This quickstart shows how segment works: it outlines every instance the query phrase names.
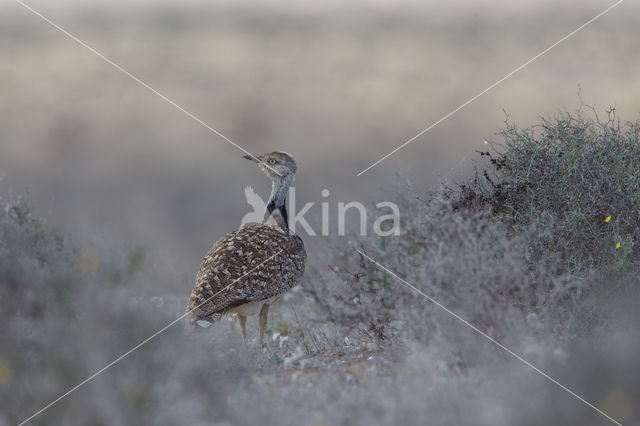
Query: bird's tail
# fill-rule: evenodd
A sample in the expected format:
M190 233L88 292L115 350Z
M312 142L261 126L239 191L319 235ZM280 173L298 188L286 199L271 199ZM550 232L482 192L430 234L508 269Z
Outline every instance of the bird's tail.
M189 310L186 314L186 320L183 332L183 334L188 335L192 335L195 331L197 326L196 321L197 321L197 317L195 313Z
M208 328L208 326L204 327L199 327L198 321L201 320L208 322L212 324L216 322L221 319L224 314L223 312L217 312L205 317L198 316L196 312L192 311L188 311L186 314L186 320L183 332L183 334L187 335L191 335L199 328Z

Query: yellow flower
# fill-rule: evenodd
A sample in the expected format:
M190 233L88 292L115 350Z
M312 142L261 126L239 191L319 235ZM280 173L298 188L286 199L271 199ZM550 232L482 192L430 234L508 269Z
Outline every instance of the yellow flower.
M621 244L619 242L616 244L616 248L620 248Z
M609 222L611 218L611 216L607 216L605 220L605 222Z

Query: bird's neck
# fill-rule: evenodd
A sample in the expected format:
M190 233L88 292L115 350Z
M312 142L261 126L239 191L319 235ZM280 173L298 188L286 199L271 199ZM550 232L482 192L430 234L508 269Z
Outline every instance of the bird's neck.
M288 216L286 208L286 199L289 188L293 181L293 175L286 175L288 176L278 177L272 181L272 191L267 205L267 209L270 215L264 223L275 223L288 230Z

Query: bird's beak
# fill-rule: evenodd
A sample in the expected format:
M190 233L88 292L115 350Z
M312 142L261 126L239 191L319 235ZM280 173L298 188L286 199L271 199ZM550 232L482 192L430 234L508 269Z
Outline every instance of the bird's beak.
M244 155L242 158L258 163L260 163L260 160L258 158L251 154L246 154L248 155Z

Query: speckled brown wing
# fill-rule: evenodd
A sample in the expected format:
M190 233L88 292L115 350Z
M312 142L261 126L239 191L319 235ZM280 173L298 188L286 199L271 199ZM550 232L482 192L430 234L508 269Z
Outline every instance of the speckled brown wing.
M280 227L261 224L247 226L226 235L216 242L204 258L197 275L195 286L189 301L187 322L192 323L199 319L217 320L231 308L250 302L266 299L289 290L300 281L305 269L306 253L301 238ZM234 284L225 288L237 280Z

